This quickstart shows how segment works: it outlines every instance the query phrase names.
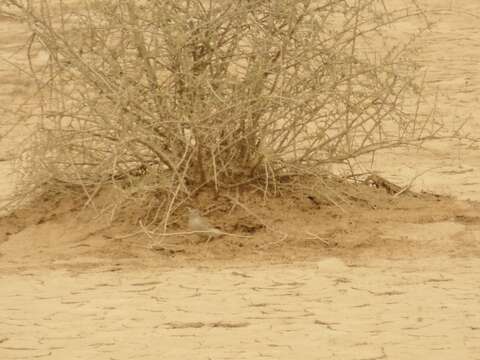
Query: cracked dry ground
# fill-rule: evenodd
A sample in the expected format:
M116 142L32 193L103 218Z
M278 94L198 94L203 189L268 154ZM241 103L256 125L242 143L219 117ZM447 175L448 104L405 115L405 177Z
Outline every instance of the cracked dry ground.
M80 272L60 270L25 271L0 275L0 310L0 359L264 359L480 359L480 259L435 257L413 260L379 260L349 264L334 258L304 264L168 269L144 269L107 266Z
M364 194L377 206L352 205L347 214L333 206L313 208L310 202L279 201L270 205L258 205L254 212L269 213L280 231L296 235L285 241L267 241L272 234L262 231L248 239L221 238L205 243L187 245L179 252L154 251L148 247L148 237L115 237L112 228L105 228L101 218L91 221L92 214L75 213L76 202L66 201L50 209L48 201L27 217L27 209L0 220L0 343L0 359L253 359L340 359L344 360L391 359L480 359L480 203L433 197L419 198L407 194L393 199L379 190L372 189ZM301 238L301 231L328 235L328 245ZM223 214L227 218L243 219ZM34 216L28 224L24 220Z
M480 359L480 224L459 224L441 219L437 223L382 224L384 230L394 241L409 239L416 244L400 253L395 250L382 257L371 254L354 259L327 258L279 265L250 261L240 264L227 262L196 266L168 267L151 266L158 258L151 253L134 264L101 262L78 255L87 243L81 243L63 260L64 252L86 234L68 232L63 239L55 225L27 229L23 238L7 241L0 237L0 360L17 359L314 359L370 360L377 359ZM421 60L429 66L429 83L448 96L440 101L439 107L453 123L472 113L471 132L478 135L480 102L479 43L480 9L478 0L420 0L422 4L432 8L440 21L422 44ZM397 153L379 161L391 180L401 183L409 180L408 165L415 164L414 170L433 169L421 178L433 190L455 195L465 199L480 199L478 145L458 144L453 147L441 144L430 151ZM20 102L31 87L0 63L0 104ZM0 27L1 51L9 59L15 59L26 35L22 27L10 23ZM8 163L0 164L0 194L9 193L11 185L5 175ZM35 259L58 262L54 268L36 263ZM48 257L47 249L56 251L54 260ZM94 266L84 266L79 263L92 261Z

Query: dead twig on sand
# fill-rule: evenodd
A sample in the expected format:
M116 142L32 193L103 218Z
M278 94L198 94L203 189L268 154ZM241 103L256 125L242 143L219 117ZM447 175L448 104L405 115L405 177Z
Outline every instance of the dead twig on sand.
M311 237L305 239L310 240L315 240L319 241L325 245L327 246L331 246L330 245L329 241L323 238L322 238L317 234L315 234L309 231L308 231L305 233Z

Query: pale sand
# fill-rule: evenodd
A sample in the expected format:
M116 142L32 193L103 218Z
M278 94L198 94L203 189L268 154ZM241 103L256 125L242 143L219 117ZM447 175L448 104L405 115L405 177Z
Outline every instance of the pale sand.
M480 259L477 252L480 242L480 225L475 218L466 218L466 224L444 221L432 224L388 223L382 228L385 238L418 242L418 254L413 247L410 256L392 254L387 257L363 257L352 260L330 258L316 262L270 265L253 261L237 265L226 263L166 267L152 266L157 258L151 254L147 264L101 261L96 257L79 257L76 265L70 245L80 233L58 235L61 229L44 224L24 230L9 240L0 239L0 359L359 359L480 359ZM441 9L441 23L427 36L420 56L430 68L429 78L445 95L440 104L441 110L453 121L472 115L470 127L473 134L480 135L480 3L476 0L421 0L432 8ZM432 169L415 182L415 187L454 195L462 199L480 199L480 145L439 142L429 146L429 151L397 151L377 157L376 166L393 181L403 182L428 169ZM0 92L0 103L11 104L14 94L28 93L28 84L18 82L17 74L0 61L0 77L4 80ZM20 26L0 27L0 52L9 57L22 38ZM13 182L4 175L8 168L8 161L0 164L0 193L9 194ZM61 255L68 247L70 256L64 261Z

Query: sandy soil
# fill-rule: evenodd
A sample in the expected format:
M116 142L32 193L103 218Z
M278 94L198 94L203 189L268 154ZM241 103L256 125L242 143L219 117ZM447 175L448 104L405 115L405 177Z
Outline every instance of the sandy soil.
M97 268L87 272L43 271L28 271L0 277L2 292L0 303L2 309L0 347L2 359L249 359L480 359L480 336L479 293L480 259L432 258L428 260L376 261L367 265L348 265L334 257L314 263L261 267L254 265L238 267L223 266L216 269L185 268L166 271L125 269L120 266Z
M135 359L139 358L154 359L387 359L480 359L480 205L474 202L439 198L418 199L406 197L389 203L382 202L382 194L367 194L369 203L352 206L346 215L335 209L300 207L295 212L285 204L276 204L276 211L268 210L277 229L295 234L296 241L282 241L261 233L260 238L250 242L229 239L152 252L151 242L141 237L118 239L114 230L75 212L79 204L65 203L53 208L48 201L35 212L24 211L0 220L0 359ZM438 24L423 41L420 57L430 68L428 80L442 92L441 110L452 123L469 116L471 133L480 136L480 5L477 0L423 0L429 7L437 10ZM480 200L480 160L477 143L438 142L421 151L397 151L378 156L374 166L392 181L402 183L429 169L415 184L415 188L452 195L461 200ZM19 103L31 90L29 81L5 63L0 61L0 104ZM17 50L25 36L21 27L0 18L0 55L25 66L25 61ZM0 161L0 193L9 194L13 178L7 177L10 161ZM0 160L6 160L15 144L2 139ZM329 240L328 245L308 239L307 231ZM225 219L217 216L216 225L230 226ZM383 206L368 207L376 201Z
M437 21L433 29L419 43L419 60L428 68L427 79L431 93L439 91L438 109L443 116L447 126L456 127L468 117L469 121L463 130L475 138L480 136L480 21L480 3L473 0L440 0L430 1L424 0L419 2L437 14L430 19ZM427 145L423 150L399 150L381 154L374 165L378 171L393 181L404 183L416 176L422 174L414 183L415 189L427 189L439 193L453 195L462 199L480 200L480 158L478 154L480 143L473 142L438 141ZM408 21L403 28L406 32L409 28Z

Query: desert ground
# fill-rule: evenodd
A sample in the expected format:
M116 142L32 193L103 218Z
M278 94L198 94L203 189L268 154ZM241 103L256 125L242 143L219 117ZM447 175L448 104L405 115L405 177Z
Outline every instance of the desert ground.
M385 205L383 195L369 200L379 206L355 206L344 213L335 208L313 211L306 205L296 212L286 203L275 203L267 210L279 230L296 233L300 241L286 242L280 237L248 245L239 240L219 239L205 244L158 248L156 240L143 237L116 237L99 221L90 221L74 212L79 206L73 201L39 204L35 211L27 210L0 219L0 359L342 359L363 360L386 359L480 359L480 141L436 141L419 150L396 150L377 155L372 168L394 183L405 184L414 178L413 189L446 196L427 195L425 199L405 195ZM427 80L432 92L439 91L439 110L453 126L467 118L470 136L480 138L480 5L477 0L421 0L437 23L419 42L419 61L429 68ZM27 34L23 27L6 19L0 19L0 60L0 90L0 104L5 107L20 103L31 94L32 85L21 71L27 64L20 50ZM5 198L13 190L14 178L10 173L11 155L21 134L2 139L0 157L0 195ZM311 228L328 243L315 243L301 232Z

